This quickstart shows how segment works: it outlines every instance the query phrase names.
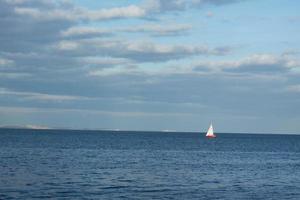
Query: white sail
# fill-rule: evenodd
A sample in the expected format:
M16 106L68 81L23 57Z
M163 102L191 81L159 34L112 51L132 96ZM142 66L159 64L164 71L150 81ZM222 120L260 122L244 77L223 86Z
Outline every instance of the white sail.
M215 137L212 124L210 124L210 128L209 126L206 136L209 137Z

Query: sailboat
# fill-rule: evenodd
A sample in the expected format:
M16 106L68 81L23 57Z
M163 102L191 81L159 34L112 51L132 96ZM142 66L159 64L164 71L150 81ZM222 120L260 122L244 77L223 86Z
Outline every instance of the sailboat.
M206 137L209 138L216 138L216 135L214 133L212 123L211 123L206 134Z

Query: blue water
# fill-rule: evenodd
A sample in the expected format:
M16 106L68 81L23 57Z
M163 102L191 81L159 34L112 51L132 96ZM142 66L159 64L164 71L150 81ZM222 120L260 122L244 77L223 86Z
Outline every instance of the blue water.
M218 139L206 139L202 133L170 133L86 131L46 130L26 130L0 129L0 199L141 199L300 199L300 135L218 134Z

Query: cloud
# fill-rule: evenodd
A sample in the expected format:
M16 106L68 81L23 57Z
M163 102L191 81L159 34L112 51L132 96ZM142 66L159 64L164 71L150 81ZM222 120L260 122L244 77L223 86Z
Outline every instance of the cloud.
M205 5L212 5L219 6L229 4L235 3L243 1L246 1L244 0L195 0L189 1L189 0L187 1L191 2L192 5L204 6Z
M158 112L125 112L111 111L99 110L79 109L66 109L46 108L26 107L1 107L0 105L0 113L25 113L23 114L29 113L33 114L34 113L52 113L63 114L61 113L67 114L65 113L72 114L79 114L77 113L88 115L86 114L99 115L107 115L111 116L128 117L144 117L151 116L155 117L170 116L181 116L194 115L196 114L188 113L178 113Z
M168 0L148 0L144 3L144 7L149 11L154 12L163 12L167 11L182 10L186 9L187 4L188 2L184 0L166 1Z
M286 73L290 71L295 68L297 68L300 66L300 62L297 58L284 55L278 55L280 56L269 54L256 54L249 56L239 60L233 61L224 61L204 62L200 62L195 65L194 69L199 70L203 68L209 68L211 71L218 72L245 73L260 74L265 74Z
M0 67L4 67L12 65L14 62L15 61L3 58L0 57Z
M4 79L14 79L27 78L33 76L29 73L15 72L0 72L0 77Z
M280 55L266 54L255 54L236 60L202 61L195 61L190 64L177 64L175 63L167 65L163 65L163 67L155 68L156 69L136 67L134 68L129 68L125 66L117 66L107 69L101 69L95 70L90 72L89 75L100 76L108 76L126 74L133 74L138 75L138 74L163 76L170 75L180 74L182 75L186 74L201 75L203 76L208 75L215 75L234 78L243 77L262 79L268 80L281 79L285 78L296 70L300 68L300 61L296 57L292 56L287 56L284 54Z
M126 67L122 66L116 66L114 67L106 68L102 69L92 70L88 72L88 75L91 76L108 76L125 75L132 75L137 74L135 75L141 74L145 74L147 71L139 69L139 68Z
M146 12L145 10L138 6L134 5L128 5L130 6L123 7L119 7L108 9L103 9L95 11L92 11L90 10L83 13L83 18L85 18L91 20L99 20L117 18L121 18L136 17L140 17L145 16Z
M76 50L78 47L79 46L78 43L72 41L68 41L64 40L62 41L60 41L57 45L57 49L62 50Z
M149 24L141 26L124 28L119 29L119 31L128 32L132 32L149 33L153 36L176 36L186 34L192 28L190 25L184 24L173 24L164 25L152 24Z
M19 96L25 99L37 100L46 101L62 101L81 100L85 100L90 98L79 96L60 95L49 94L33 92L29 92L19 91L10 90L6 88L0 88L0 95L2 96L11 95L15 96Z
M131 60L123 58L104 57L98 56L87 56L85 57L80 57L78 58L78 62L83 63L81 64L87 65L103 68L107 68L115 66L121 66L119 65L126 66L131 65L135 63Z
M48 45L57 40L60 36L60 32L65 29L75 24L76 23L67 19L55 18L46 21L42 21L42 17L38 16L35 18L29 17L29 13L32 15L36 15L42 10L52 10L59 6L52 2L48 1L48 3L43 1L35 1L0 1L0 11L1 15L0 20L0 27L6 27L1 29L0 35L1 41L0 52L27 52L38 51L42 50ZM24 6L24 8L16 6Z
M118 7L109 9L91 10L84 8L77 7L71 3L62 0L54 1L47 1L27 0L25 1L0 1L0 11L1 15L0 22L0 27L6 27L1 29L0 35L1 41L0 51L11 52L20 52L45 51L46 48L62 37L66 39L75 38L80 38L110 36L111 32L103 29L84 26L81 24L86 24L90 21L115 18L122 18L143 16L144 14L142 9L135 5L131 5L124 7Z
M188 9L203 8L201 7L209 5L220 6L235 3L236 3L244 0L176 0L172 1L166 0L148 0L144 3L144 7L151 13L152 12L159 12L178 11L182 11Z
M132 5L107 9L93 10L78 7L67 1L59 1L16 0L14 1L0 1L0 10L1 14L0 27L6 27L0 31L1 42L0 51L4 58L0 57L0 66L9 65L15 66L9 71L0 70L1 76L14 77L26 75L49 77L49 74L53 74L55 71L61 73L65 71L77 70L81 72L90 67L97 65L85 62L92 57L108 57L116 59L130 60L131 63L142 62L163 62L176 59L180 59L192 56L205 55L212 55L216 56L229 54L230 48L217 47L213 48L202 45L161 44L157 42L146 40L145 41L129 40L125 38L117 39L114 37L102 39L104 37L113 36L121 31L130 32L146 32L153 36L173 36L185 33L192 28L188 25L184 24L169 24L165 26L160 25L150 24L119 30L121 28L109 29L98 27L97 28L88 26L89 21L112 18L133 17L143 16L147 14L137 6ZM99 67L103 66L108 67L108 64L98 64Z
M29 7L15 7L14 12L19 15L29 16L35 19L44 21L51 20L67 20L71 21L82 20L90 20L92 21L105 20L117 18L121 18L140 17L144 16L147 12L145 10L135 5L131 5L124 7L118 7L107 9L94 10L90 10L83 8L73 6L63 7L58 6L60 5L52 4L56 6L51 9L45 9L42 7L35 8Z
M30 17L38 21L67 21L71 22L82 21L94 21L114 19L123 18L140 18L147 17L147 15L152 15L153 13L162 12L184 10L190 8L194 8L201 7L205 5L214 5L218 6L237 2L239 1L234 0L177 0L173 1L161 0L148 0L143 3L139 5L130 5L121 7L105 8L96 10L88 9L76 6L69 1L60 0L56 1L45 1L30 0L26 1L2 1L0 7L6 9L5 13L13 13L22 17ZM7 11L8 7L9 11Z
M93 21L98 20L103 20L119 18L129 18L134 17L138 18L145 17L152 14L154 12L158 12L177 11L184 10L192 8L201 8L202 6L209 5L219 6L238 2L243 0L176 0L172 1L164 0L145 0L142 4L138 5L133 4L128 6L108 8L95 10L88 9L80 7L77 7L69 1L60 0L56 1L49 1L43 0L39 1L35 0L28 0L24 1L20 0L16 0L8 1L6 0L2 2L7 5L15 7L14 10L16 14L30 16L37 19L42 20L55 20L59 19L75 21L76 20L89 20Z
M219 117L227 120L227 114L235 115L234 122L241 116L251 116L258 118L277 114L286 117L298 114L294 108L298 106L300 65L298 49L291 49L281 54L256 54L256 50L268 52L274 52L269 44L275 45L279 43L272 37L265 41L263 35L246 35L252 38L261 38L261 43L253 43L251 47L233 51L232 42L239 42L245 39L238 40L227 38L229 32L235 33L248 27L253 27L250 20L245 23L242 18L231 24L220 23L219 18L215 19L213 24L202 24L196 17L205 17L209 10L223 14L221 9L214 10L213 7L242 2L229 0L177 0L173 1L161 0L152 0L145 4L128 5L126 1L119 6L108 8L85 8L77 6L70 1L60 0L51 1L45 0L0 0L0 85L0 103L2 111L7 108L1 120L7 120L9 115L13 122L25 120L24 124L70 123L76 126L85 126L92 119L97 126L107 125L111 127L117 127L116 123L123 122L129 116L133 117L131 123L135 125L156 120L154 124L169 122L171 127L179 121L187 126L194 120L195 126L199 126L199 121ZM158 19L154 24L147 20L152 17ZM296 44L295 38L289 38L290 44ZM195 13L201 13L193 16L188 13L190 9ZM151 120L138 120L151 115ZM191 118L181 118L182 113ZM282 51L281 43L276 51ZM173 122L170 118L180 120ZM285 29L288 35L290 29ZM244 52L250 52L246 57ZM220 117L219 112L225 113ZM20 114L23 108L24 114ZM90 118L85 118L91 114Z
M74 21L80 19L80 13L78 10L69 12L67 10L61 9L46 10L42 10L39 8L33 8L21 7L17 7L13 9L15 13L21 16L28 16L34 18L35 20L42 21L62 20Z
M100 28L90 27L84 27L80 26L82 27L71 27L68 29L61 32L62 37L69 38L84 38L99 37L110 36L112 35L111 31L105 30Z
M66 50L65 53L84 56L89 56L98 55L129 59L134 60L140 62L160 62L175 59L179 59L195 55L215 55L219 56L228 54L230 52L230 48L224 48L220 47L214 48L210 48L205 46L197 45L168 45L155 43L151 41L138 41L114 40L92 39L82 40L72 41L70 45L68 41L65 45L65 41L61 41L57 46L57 50ZM77 50L75 51L67 52L69 50Z

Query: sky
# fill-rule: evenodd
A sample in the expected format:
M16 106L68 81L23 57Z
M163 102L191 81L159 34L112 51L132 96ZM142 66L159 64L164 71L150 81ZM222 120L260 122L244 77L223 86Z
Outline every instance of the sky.
M206 131L210 122L214 123L215 132L278 133L300 133L300 1L290 0L123 0L106 1L84 0L0 0L0 126L12 125L83 129L110 129L159 131L163 130L176 131Z

